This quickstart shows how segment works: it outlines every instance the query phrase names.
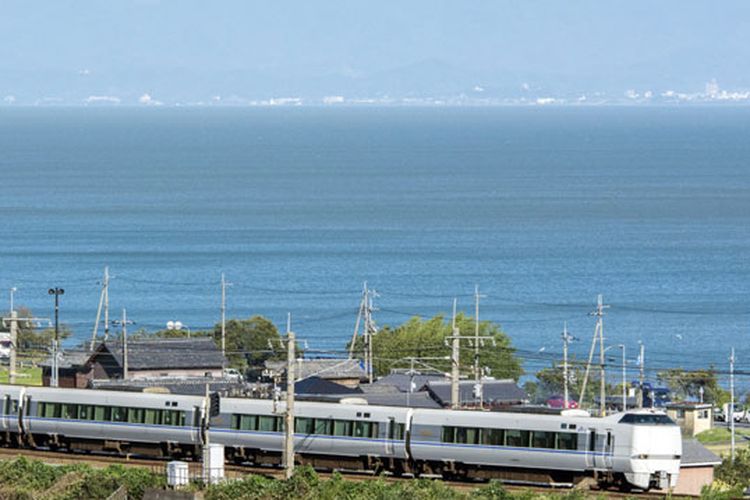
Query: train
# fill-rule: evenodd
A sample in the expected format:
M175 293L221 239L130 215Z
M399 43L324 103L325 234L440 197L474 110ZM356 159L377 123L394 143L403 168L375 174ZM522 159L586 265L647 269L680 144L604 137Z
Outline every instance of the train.
M393 474L475 480L487 479L564 485L591 478L603 488L668 490L677 484L681 454L681 429L660 410L634 410L597 418L581 410L565 410L552 414L414 408L375 406L358 399L336 403L298 401L295 405L295 462L329 470L363 470ZM209 398L181 395L0 385L0 445L70 451L106 451L125 455L133 454L171 458L197 458L206 442L224 445L227 461L265 466L280 465L284 439L284 403L271 400L236 398Z

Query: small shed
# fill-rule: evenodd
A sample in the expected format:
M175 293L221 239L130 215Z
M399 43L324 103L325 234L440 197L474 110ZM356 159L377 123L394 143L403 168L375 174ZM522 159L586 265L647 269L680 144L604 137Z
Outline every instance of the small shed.
M666 407L667 415L681 427L682 433L686 436L693 437L702 432L711 429L713 424L713 407L711 403L688 402L667 403Z
M676 495L700 495L703 487L712 484L714 477L714 468L722 463L722 459L703 446L701 443L694 439L684 439L682 443L683 448L680 466L680 472L677 484L672 493Z

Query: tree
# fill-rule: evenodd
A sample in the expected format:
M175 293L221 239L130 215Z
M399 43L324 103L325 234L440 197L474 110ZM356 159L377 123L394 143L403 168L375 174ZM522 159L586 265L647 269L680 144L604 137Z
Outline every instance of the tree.
M536 394L538 402L543 402L551 396L564 394L564 371L561 363L554 363L551 367L545 368L537 372L538 388ZM571 400L579 401L581 388L585 373L585 365L573 359L569 361L568 370L569 396ZM600 373L598 365L592 365L589 374L584 404L591 404L600 397ZM611 395L621 395L622 384L617 385L618 389L605 381L606 385L606 394Z
M249 369L262 370L262 364L268 359L285 359L285 349L279 345L280 335L276 326L271 321L264 317L257 315L247 319L231 319L226 322L226 355L230 366L244 372ZM217 345L221 346L221 324L217 322L212 333ZM269 341L273 345L269 348Z
M451 348L447 339L452 333L451 321L440 314L430 319L424 320L416 316L396 328L385 327L373 336L373 346L374 370L377 375L384 375L390 372L391 368L409 366L405 358L412 357L422 358L426 357L442 359L428 361L429 364L442 371L449 372L451 368L450 356ZM490 375L496 378L510 378L517 380L523 372L519 361L507 335L503 333L498 325L489 321L480 321L479 336L494 338L494 344L486 338L480 348L480 366L489 368ZM461 370L464 375L469 372L474 363L474 349L467 340L461 340L460 361ZM470 336L474 334L475 324L472 318L460 313L457 317L457 325L462 336ZM361 353L363 348L363 340L358 337L355 347L355 352Z
M40 350L46 351L51 348L52 342L55 337L54 327L50 327L42 329L37 329L34 323L30 321L18 321L18 334L17 343L19 351ZM59 331L60 340L70 337L72 332L66 324L61 324ZM25 307L21 307L17 310L19 318L28 318L33 317L32 311Z
M666 370L658 373L657 377L660 382L666 384L672 391L676 397L681 399L690 398L697 399L700 395L700 389L702 386L704 393L703 397L705 402L712 403L720 406L730 400L730 394L719 386L717 374L715 369L712 365L710 368L697 370L686 370L678 368Z

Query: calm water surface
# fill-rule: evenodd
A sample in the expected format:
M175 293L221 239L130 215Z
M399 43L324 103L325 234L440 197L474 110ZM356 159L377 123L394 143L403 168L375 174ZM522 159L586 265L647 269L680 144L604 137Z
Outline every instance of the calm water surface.
M646 343L649 367L725 365L730 345L738 348L739 368L750 368L750 168L750 108L642 109L305 109L0 109L0 215L4 240L0 248L0 290L18 287L15 303L29 306L37 315L52 316L50 286L65 287L61 316L80 340L90 336L99 294L97 282L106 264L113 275L110 292L113 311L126 307L136 326L152 330L175 318L195 329L211 326L219 317L219 276L223 270L233 284L228 295L229 317L265 314L281 325L290 310L296 332L316 349L337 351L351 335L363 280L378 291L376 321L396 325L414 314L431 315L449 310L453 295L470 312L475 282L485 295L480 315L501 323L525 358L528 371L550 364L549 355L561 352L558 338L564 321L581 341L572 348L583 358L595 324L588 315L599 292L610 306L604 328L608 343L625 343L634 356L639 339Z

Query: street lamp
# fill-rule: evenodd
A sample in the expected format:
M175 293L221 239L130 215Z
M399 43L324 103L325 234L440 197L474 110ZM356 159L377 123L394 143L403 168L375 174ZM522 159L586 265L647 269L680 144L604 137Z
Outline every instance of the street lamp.
M187 337L190 338L191 334L190 328L186 325L179 321L168 321L166 325L167 329L167 330L174 331L180 331L184 328L187 332Z
M59 349L59 296L65 294L64 289L57 287L48 289L48 295L54 295L55 299L55 312L54 330L55 332L53 344L53 357L52 361L53 365L51 387L57 387L59 383L58 353Z

